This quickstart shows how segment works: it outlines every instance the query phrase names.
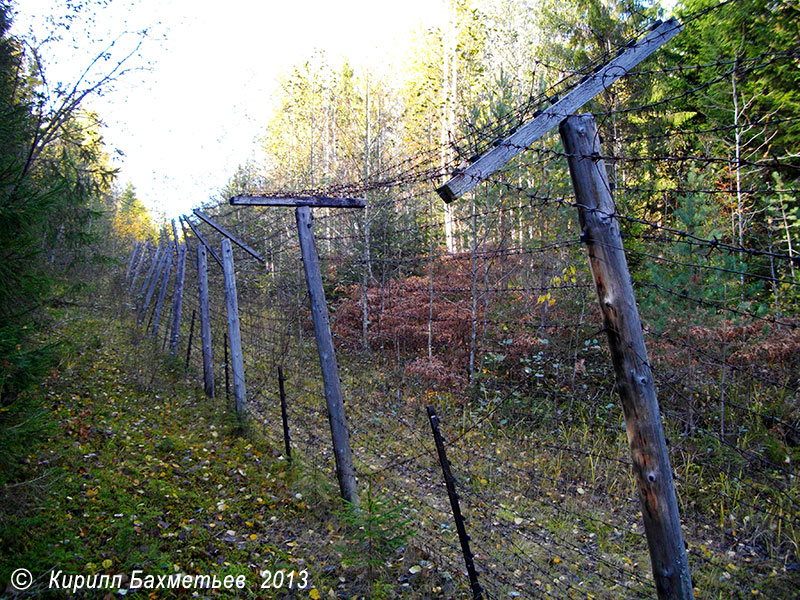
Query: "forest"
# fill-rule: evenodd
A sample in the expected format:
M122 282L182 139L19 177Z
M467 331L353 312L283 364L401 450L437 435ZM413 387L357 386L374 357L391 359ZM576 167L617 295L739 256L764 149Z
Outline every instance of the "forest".
M385 69L329 60L322 48L281 76L270 121L262 123L261 157L240 165L195 212L164 222L149 213L132 184L122 185L102 136L103 116L84 108L85 101L126 75L126 64L112 62L100 80L48 87L38 50L11 32L13 6L0 1L0 485L0 597L67 596L66 582L53 592L51 572L109 577L105 591L71 590L76 597L419 598L794 598L800 585L800 406L800 254L800 5L794 0L681 0L671 7L639 0L447 0L447 26L420 30L409 41L404 64ZM598 275L607 252L624 257L623 286L632 287L638 348L616 328L616 293ZM641 418L618 356L632 352L636 376L656 399L657 449L631 427ZM243 576L248 585L234 589L142 589L130 575ZM606 178L600 192L613 209L593 208L578 194L574 168L586 156ZM565 120L575 112L591 117L598 127L592 155L568 149ZM484 164L482 156L507 150L511 157L456 198L442 190ZM663 32L675 35L630 69L609 67ZM603 86L576 111L557 113L564 100L599 77ZM528 123L556 114L550 130L530 144L514 145ZM653 537L661 509L675 505L670 539ZM669 486L660 489L662 472L646 464L661 447ZM609 221L617 237L598 240L588 226ZM682 562L674 573L659 562L662 552ZM23 566L34 577L23 587L16 578ZM315 208L288 210L301 199ZM323 348L325 328L334 345Z

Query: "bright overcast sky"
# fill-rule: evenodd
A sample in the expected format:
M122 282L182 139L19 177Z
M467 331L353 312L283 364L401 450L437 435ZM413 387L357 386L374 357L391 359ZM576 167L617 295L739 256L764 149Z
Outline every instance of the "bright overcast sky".
M147 70L127 74L112 92L89 103L107 123L103 134L109 147L125 154L115 162L121 168L120 181L134 183L139 197L151 208L172 218L209 199L226 183L236 166L258 156L258 138L262 137L278 77L320 49L334 64L340 56L347 56L354 65L373 65L397 57L407 45L411 32L419 26L439 26L440 0L406 0L397 3L378 0L304 0L276 1L230 0L212 2L204 0L111 0L108 5L88 12L91 18L76 22L61 42L43 49L49 81L74 81L99 50L125 30L151 28L152 34L144 45L137 65L148 65ZM65 14L65 0L17 0L16 31L25 32L32 28L40 40L47 31L47 17Z

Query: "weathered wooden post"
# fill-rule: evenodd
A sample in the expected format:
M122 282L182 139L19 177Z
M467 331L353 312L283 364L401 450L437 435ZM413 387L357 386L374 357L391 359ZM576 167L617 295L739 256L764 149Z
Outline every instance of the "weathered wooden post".
M235 405L238 421L243 422L245 417L246 403L246 395L245 378L238 309L238 302L236 288L232 247L231 241L225 237L222 241L222 254L227 312L228 332L228 338L230 349Z
M597 68L561 98L553 97L550 105L539 111L533 119L517 128L504 139L497 140L493 147L463 169L456 171L449 181L436 190L446 203L452 202L488 178L515 156L524 151L569 115L573 114L616 81L678 34L683 26L676 19L672 18L664 22L658 21L642 39L632 41L613 59Z
M170 305L166 320L165 321L165 327L161 349L162 353L166 349L167 341L169 337L170 329L168 324L171 322L172 314L173 307ZM154 330L154 334L156 333Z
M660 599L686 600L693 597L687 559L682 539L672 476L637 311L616 221L608 217L614 210L608 191L608 182L600 178L596 160L600 151L587 143L579 150L574 146L566 152L584 157L581 161L570 158L570 169L579 204L586 206L581 217L591 227L585 233L595 246L589 253L596 282L613 355L639 487L657 590ZM537 114L464 168L458 170L437 191L445 202L452 202L482 182L585 104L678 34L684 26L672 17L665 22L656 22L642 39L631 41L618 55L586 76L561 99L553 98L552 103ZM604 220L596 200L582 200L580 194L605 194L610 207ZM594 135L587 134L588 129L582 125L583 132L574 136L575 143L584 138L594 143ZM565 146L574 140L567 141L573 122L561 128ZM581 169L582 187L579 193L575 169ZM618 236L613 243L607 244L612 235ZM617 226L616 235L610 230Z
M206 248L207 252L211 254L220 267L222 267L222 260L214 250L213 247L206 239L197 229L191 221L187 217L185 221L189 226L192 231L198 239L201 244Z
M138 241L135 245L130 257L128 265L126 272L125 279L127 281L130 279L133 268L140 251L143 247L143 243Z
M157 335L160 319L160 317L164 302L171 272L173 261L172 252L168 250L165 255L166 265L156 306L152 330L152 334L153 340L157 342Z
M656 392L645 346L640 319L613 203L594 118L589 113L570 117L561 123L559 130L568 158L570 173L576 197L583 240L586 244L616 376L617 387L621 400L632 457L633 471L637 480L644 524L658 596L663 600L693 599L692 583L682 534L672 470L662 427Z
M172 330L170 340L170 355L177 356L180 331L183 292L185 275L185 268L187 249L186 244L181 244L178 248L178 255L172 314Z
M225 238L241 247L244 250L263 264L265 263L265 259L255 250L233 233L200 211L195 209L194 214L202 220L222 234Z
M176 249L179 247L178 236L175 220L173 219L172 218L171 223L173 235L173 243Z
M152 258L152 261L141 287L137 292L137 296L141 297L149 287L153 274L160 264L160 262L162 255L163 245L159 244L156 248L155 252Z
M209 298L207 272L207 258L205 245L201 243L197 247L197 259L201 336L203 359L204 383L204 391L209 398L215 398L215 386L212 353L212 343L209 308Z
M158 260L158 266L152 272L147 284L147 291L139 315L138 321L141 322L143 320L153 296L155 289L163 271L168 258L169 258L169 247L165 245Z
M355 470L353 461L335 352L330 329L328 311L320 271L319 259L313 234L311 210L308 206L298 206L295 211L302 257L310 299L312 318L321 366L338 479L342 496L347 501L357 508L359 503Z
M150 249L150 242L149 240L145 242L145 245L141 253L132 277L128 290L128 295L132 294L142 270L143 267L147 261Z

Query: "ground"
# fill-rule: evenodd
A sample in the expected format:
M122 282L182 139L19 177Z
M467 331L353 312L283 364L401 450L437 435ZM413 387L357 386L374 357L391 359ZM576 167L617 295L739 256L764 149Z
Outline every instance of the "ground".
M68 575L122 575L123 589L86 593L85 597L110 597L126 593L135 569L144 583L145 575L179 574L244 577L245 589L197 591L199 597L281 598L357 597L376 581L357 564L341 567L342 556L352 552L340 516L345 509L332 490L303 477L303 466L292 465L252 426L240 427L223 400L207 398L176 361L147 359L149 339L138 340L129 321L80 308L54 315L53 327L64 342L59 352L61 359L37 388L4 409L3 424L11 432L4 442L6 488L3 493L0 575L5 597L16 597L9 578L15 569L27 568L35 578L29 591L57 598L67 593L47 591L51 571L63 572L56 580L65 585ZM136 597L164 598L193 596L189 589L128 591Z

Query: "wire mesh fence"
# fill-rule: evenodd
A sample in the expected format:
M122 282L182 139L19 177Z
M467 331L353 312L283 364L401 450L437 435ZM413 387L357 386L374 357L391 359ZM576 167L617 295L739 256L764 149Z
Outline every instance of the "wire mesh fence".
M564 76L551 90L449 145L398 161L364 181L290 193L365 196L367 209L316 209L314 226L359 485L402 509L416 533L409 543L453 577L458 590L468 593L462 557L424 406L436 406L469 532L481 586L487 597L616 598L653 597L654 588L622 411L616 396L614 372L587 260L564 151L557 134L549 134L474 189L466 200L443 208L433 188L472 157L500 144L509 133L604 64L606 56ZM800 353L797 228L786 212L797 205L797 156L767 152L764 145L800 119L793 111L748 114L740 120L684 129L669 115L708 101L710 94L799 59L795 48L778 48L752 57L723 57L705 64L660 66L652 61L622 77L625 92L590 104L599 128L616 211L608 215L619 223L636 294L675 478L694 587L707 597L787 597L800 581L797 462L800 458L800 417L797 400ZM206 211L263 255L264 264L237 250L236 275L249 415L280 452L284 445L277 368L284 370L292 456L318 477L334 481L336 469L294 216L290 209L221 205ZM210 314L217 397L233 402L225 348L227 320L222 272L213 260L209 264ZM193 370L203 373L198 331L187 350L190 320L183 318L180 340ZM183 315L199 314L196 267L187 265ZM657 78L666 82L660 98L646 97L636 83ZM192 224L218 252L222 235L198 221ZM694 139L711 133L722 141L699 154ZM730 5L726 2L684 18L684 26Z

